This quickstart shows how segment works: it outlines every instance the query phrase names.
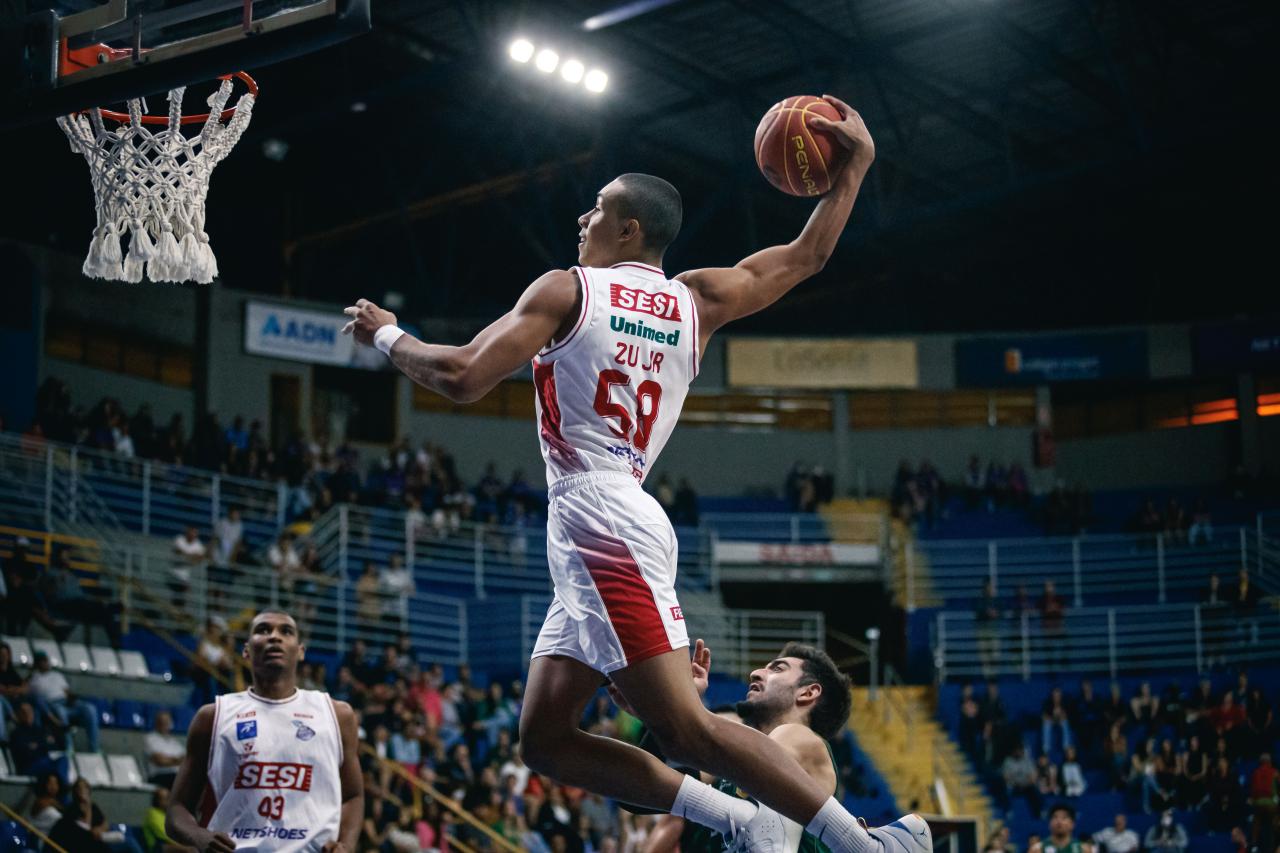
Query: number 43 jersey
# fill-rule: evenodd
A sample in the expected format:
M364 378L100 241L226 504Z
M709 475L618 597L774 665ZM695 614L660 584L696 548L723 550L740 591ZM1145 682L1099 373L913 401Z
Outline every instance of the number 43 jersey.
M698 317L691 292L683 282L667 279L661 269L628 261L608 268L573 268L582 290L580 316L569 335L543 349L533 360L539 435L549 485L566 476L589 472L625 472L642 483L673 430L699 363Z
M269 700L247 691L217 696L208 770L208 794L212 799L204 811L210 830L227 834L241 848L263 852L296 853L319 851L326 842L337 839L340 826L342 742L331 698L323 692L299 689L290 699Z

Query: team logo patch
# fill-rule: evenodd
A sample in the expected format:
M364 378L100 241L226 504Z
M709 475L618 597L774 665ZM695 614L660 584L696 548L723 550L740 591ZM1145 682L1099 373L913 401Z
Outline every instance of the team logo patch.
M674 606L670 608L673 620L678 621L683 620L684 618L682 610L682 606Z
M292 722L296 729L296 738L303 741L308 741L315 737L316 732L300 720L295 719Z
M237 740L244 740L257 737L257 720L250 720L236 723L236 736Z
M677 298L673 294L663 293L651 293L644 290L628 288L618 283L610 283L610 302L612 307L634 312L643 313L666 320L681 321L682 319Z

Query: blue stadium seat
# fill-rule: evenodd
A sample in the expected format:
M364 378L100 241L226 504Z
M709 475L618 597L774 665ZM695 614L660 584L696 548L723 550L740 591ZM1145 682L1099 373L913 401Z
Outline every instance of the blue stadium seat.
M178 733L186 733L197 711L198 710L188 705L178 706L171 709L174 722L174 731Z
M138 730L148 730L150 726L150 720L142 703L129 700L121 700L116 703L116 711L117 725L126 728Z
M30 836L25 827L13 820L2 820L0 824L0 853L22 853L30 848Z

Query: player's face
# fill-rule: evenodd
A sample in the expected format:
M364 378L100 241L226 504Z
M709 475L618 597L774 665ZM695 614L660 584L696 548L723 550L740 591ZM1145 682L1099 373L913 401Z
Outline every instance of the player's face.
M1057 840L1061 840L1069 838L1074 831L1075 823L1068 813L1060 810L1053 813L1050 819L1050 832L1052 837Z
M270 677L296 673L297 663L304 657L305 649L300 642L297 626L294 620L286 614L265 612L258 615L251 624L249 638L245 645L244 656L249 662L253 673L263 672Z
M803 674L803 662L800 658L783 657L775 659L750 674L747 694L737 706L738 713L747 724L759 727L795 707L798 688L798 683Z
M581 215L578 220L579 229L578 262L585 266L609 266L612 262L612 256L616 249L616 239L618 223L613 198L614 185L611 183L602 189L597 196L593 208Z

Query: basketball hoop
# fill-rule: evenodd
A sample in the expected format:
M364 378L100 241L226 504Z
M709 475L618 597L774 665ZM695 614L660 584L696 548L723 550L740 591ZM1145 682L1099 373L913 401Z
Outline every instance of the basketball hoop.
M182 116L185 87L168 91L168 115L144 115L142 99L129 99L127 114L96 108L57 118L74 151L83 154L89 166L95 197L97 222L82 270L87 277L130 282L159 281L211 283L218 273L217 262L204 229L205 205L212 169L231 151L249 123L259 87L246 72L223 76L218 90L208 98L209 113ZM236 78L248 88L231 109L226 108ZM187 138L181 127L200 123L199 133ZM122 251L121 240L127 229L130 239L127 256ZM105 120L119 124L108 130Z

